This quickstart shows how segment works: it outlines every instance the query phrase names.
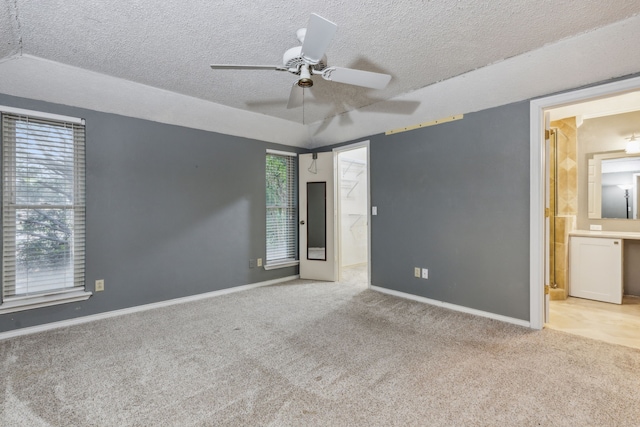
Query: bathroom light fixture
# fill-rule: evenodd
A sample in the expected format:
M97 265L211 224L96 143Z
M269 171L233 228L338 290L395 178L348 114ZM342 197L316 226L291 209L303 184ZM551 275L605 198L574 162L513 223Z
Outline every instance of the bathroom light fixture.
M634 132L630 138L626 138L628 141L625 150L627 154L638 153L640 153L640 140L639 140L635 137L635 133Z

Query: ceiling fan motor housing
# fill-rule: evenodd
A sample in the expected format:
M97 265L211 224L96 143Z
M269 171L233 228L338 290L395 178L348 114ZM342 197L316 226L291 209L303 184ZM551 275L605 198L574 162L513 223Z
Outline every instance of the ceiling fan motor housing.
M321 71L327 67L326 62L327 60L325 55L317 64L311 64L303 58L301 54L302 46L297 46L287 50L283 56L283 66L287 68L291 72L299 75L301 71L301 67L304 65L308 65L315 71Z

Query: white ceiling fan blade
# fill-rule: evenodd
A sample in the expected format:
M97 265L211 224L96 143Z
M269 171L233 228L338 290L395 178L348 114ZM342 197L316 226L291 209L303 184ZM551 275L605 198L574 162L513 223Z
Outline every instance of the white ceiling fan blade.
M304 89L298 85L296 81L292 86L287 106L287 109L290 109L302 106L303 105Z
M311 64L317 64L323 57L337 29L337 25L334 23L323 18L316 14L311 14L302 46L301 53L302 57Z
M287 71L287 69L280 66L264 65L249 65L227 64L212 64L209 66L213 69L242 70L270 70L283 71Z
M385 88L391 79L391 75L347 68L335 67L328 67L321 72L323 78L327 80L342 83L376 89L381 89Z

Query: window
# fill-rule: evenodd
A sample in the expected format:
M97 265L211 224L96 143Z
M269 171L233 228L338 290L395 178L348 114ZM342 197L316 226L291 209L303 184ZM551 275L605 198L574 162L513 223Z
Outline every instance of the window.
M85 182L85 130L81 120L76 119L72 122L10 112L2 112L2 234L3 260L2 268L2 301L0 312L9 312L87 298L91 294L84 292Z
M296 154L268 150L266 157L266 268L276 265L279 267L297 264L297 191Z

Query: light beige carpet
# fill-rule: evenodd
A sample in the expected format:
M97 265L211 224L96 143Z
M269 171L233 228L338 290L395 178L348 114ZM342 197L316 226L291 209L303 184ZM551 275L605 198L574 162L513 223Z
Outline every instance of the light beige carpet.
M278 285L13 339L0 342L0 425L5 426L316 426L636 426L640 424L640 351L549 330L535 331L380 294L355 284L296 281Z

